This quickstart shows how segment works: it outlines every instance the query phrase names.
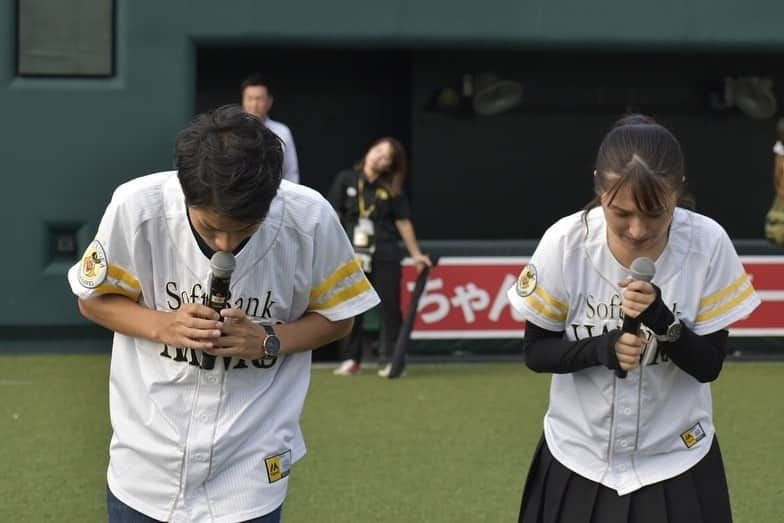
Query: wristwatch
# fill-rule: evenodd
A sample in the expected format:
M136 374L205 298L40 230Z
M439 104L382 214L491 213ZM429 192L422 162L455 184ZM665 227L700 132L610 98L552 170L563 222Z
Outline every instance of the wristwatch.
M676 316L674 320L667 328L665 334L661 335L653 333L655 337L658 342L669 342L669 343L677 341L679 339L682 329L682 324Z
M266 335L262 344L264 351L264 358L272 358L278 356L281 346L280 340L270 325L263 325Z

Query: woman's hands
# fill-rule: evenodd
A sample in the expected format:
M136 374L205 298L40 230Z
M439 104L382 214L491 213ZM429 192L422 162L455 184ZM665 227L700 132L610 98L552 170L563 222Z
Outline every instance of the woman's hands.
M657 300L657 291L651 283L640 280L627 279L619 282L619 286L623 289L621 306L624 317L637 318ZM639 331L635 334L625 332L616 340L615 351L621 370L628 371L638 366L647 341Z
M417 272L421 272L425 266L432 267L432 262L428 255L419 253L412 256L412 258L416 266Z

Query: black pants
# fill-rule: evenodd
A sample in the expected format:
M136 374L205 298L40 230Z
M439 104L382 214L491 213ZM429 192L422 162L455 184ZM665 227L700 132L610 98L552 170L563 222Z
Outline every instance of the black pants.
M379 338L379 359L382 364L387 363L392 354L401 324L400 295L401 268L399 260L377 260L373 259L372 271L368 276L381 301L380 307L382 316ZM342 359L352 359L359 363L362 359L363 353L363 315L361 314L355 317L353 329L349 336L343 339L340 346Z

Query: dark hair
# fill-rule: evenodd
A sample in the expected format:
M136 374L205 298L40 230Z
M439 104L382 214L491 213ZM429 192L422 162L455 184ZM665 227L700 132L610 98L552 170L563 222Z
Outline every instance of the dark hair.
M584 220L587 220L587 211L601 204L601 195L607 193L610 203L622 187L629 186L636 205L643 212L653 211L670 207L670 196L674 190L677 196L677 206L693 208L694 203L692 197L686 192L685 179L684 159L679 142L671 132L652 118L641 114L631 114L619 119L603 139L598 151L595 166L594 186L595 196L585 207ZM618 180L612 182L607 178L611 175L618 175Z
M242 95L247 87L256 86L261 86L266 88L268 93L271 95L272 93L269 82L261 74L257 73L253 73L248 76L244 79L240 85Z
M396 196L401 193L404 181L408 174L407 154L404 147L399 140L391 137L381 137L373 142L368 149L368 153L373 148L382 143L389 143L392 149L392 159L388 168L379 174L379 183L390 192L391 196ZM367 152L364 157L355 164L354 168L359 171L364 170L364 164Z
M257 223L263 220L280 185L282 177L283 148L281 140L255 116L245 113L239 105L226 105L195 117L190 124L178 133L175 148L175 163L187 206L206 208L226 217L249 223Z

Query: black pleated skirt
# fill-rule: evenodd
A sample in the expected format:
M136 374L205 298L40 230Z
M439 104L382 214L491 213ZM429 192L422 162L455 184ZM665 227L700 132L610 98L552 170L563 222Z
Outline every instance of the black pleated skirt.
M557 461L551 454L542 436L530 468L523 495L518 523L731 523L732 519L727 483L718 441L716 437L707 455L691 469L670 479L644 487L627 495L619 496L616 491L578 475Z

